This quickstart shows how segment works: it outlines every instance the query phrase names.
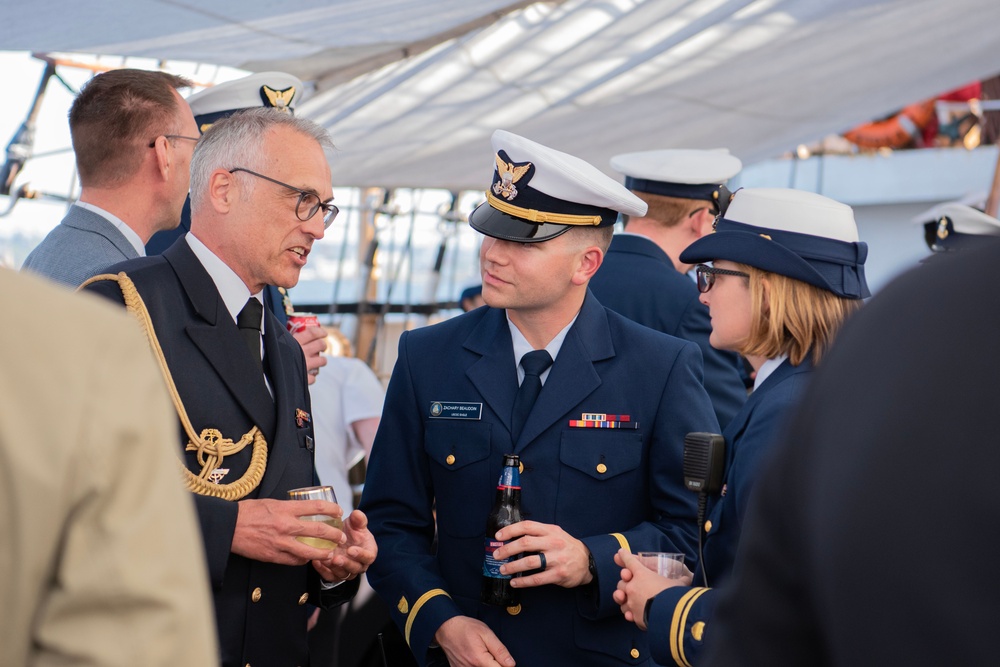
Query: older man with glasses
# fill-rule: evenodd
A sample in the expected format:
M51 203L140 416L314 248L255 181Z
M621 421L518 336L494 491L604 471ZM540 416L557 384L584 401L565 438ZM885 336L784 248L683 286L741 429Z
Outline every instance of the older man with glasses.
M81 186L81 195L63 219L30 254L22 267L73 287L114 263L146 255L144 245L157 231L173 229L178 226L189 183L189 165L199 134L191 109L176 90L192 86L187 79L161 72L124 69L99 74L88 82L74 101L68 118Z
M183 432L179 454L200 518L213 590L223 665L308 665L305 603L333 606L350 598L357 589L356 577L375 559L376 547L363 514L355 510L339 529L300 517L342 515L340 506L324 501L286 500L289 490L314 484L313 431L305 362L300 347L260 300L265 286L294 287L312 247L335 217L330 170L324 149L333 147L327 132L315 124L273 109L244 110L211 126L197 145L191 167L192 230L161 255L118 264L86 287L125 304L152 327L146 329L172 389ZM316 548L295 539L299 537L321 538L337 545L334 549Z

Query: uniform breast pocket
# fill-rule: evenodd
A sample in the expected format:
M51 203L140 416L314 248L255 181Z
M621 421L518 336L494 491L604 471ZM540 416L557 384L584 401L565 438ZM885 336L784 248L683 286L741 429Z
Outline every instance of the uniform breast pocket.
M636 431L605 429L573 429L563 433L560 445L560 459L563 469L560 476L557 510L560 524L575 535L563 522L577 523L587 516L590 521L597 521L602 515L599 511L595 513L595 500L604 498L614 502L610 504L597 503L598 507L618 504L645 492L648 485L643 469L644 449L640 433ZM613 524L620 529L623 517L617 517ZM591 526L581 534L594 533Z
M461 538L478 536L483 533L497 480L490 480L490 444L491 424L475 421L432 420L425 426L425 450L429 458L437 509L437 519L439 530L448 535Z

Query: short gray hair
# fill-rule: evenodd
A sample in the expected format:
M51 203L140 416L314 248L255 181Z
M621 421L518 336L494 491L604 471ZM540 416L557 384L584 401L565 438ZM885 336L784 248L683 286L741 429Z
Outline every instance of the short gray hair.
M265 163L264 138L272 128L284 126L313 139L324 149L333 149L334 145L326 129L312 121L298 118L276 109L259 107L238 112L213 124L201 138L195 149L191 163L190 185L192 210L196 209L208 188L211 174L219 168L229 170L239 167L260 171ZM248 177L243 191L248 194L252 193L256 179Z

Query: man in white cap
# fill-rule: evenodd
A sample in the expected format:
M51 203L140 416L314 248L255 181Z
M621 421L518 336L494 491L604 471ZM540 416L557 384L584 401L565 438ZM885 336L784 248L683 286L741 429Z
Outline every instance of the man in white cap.
M964 202L957 201L940 204L915 217L913 222L923 225L925 242L932 251L938 253L963 249L980 244L984 240L1000 238L1000 220Z
M679 261L680 254L693 242L711 232L714 218L728 203L729 195L723 184L741 170L741 161L724 150L678 150L649 151L619 155L612 158L611 167L625 175L625 186L648 205L646 215L624 217L625 233L614 236L602 267L592 279L591 288L602 304L638 323L697 344L701 350L705 368L704 383L721 426L725 428L746 400L746 388L740 373L741 361L736 353L714 349L709 343L711 327L707 308L699 302L699 294L693 282L686 274L692 267Z
M700 355L695 345L643 327L603 307L587 287L602 262L618 214L642 216L647 208L639 198L586 162L502 130L492 135L495 167L486 202L472 213L469 224L484 235L479 257L486 305L444 323L403 333L361 505L386 556L372 565L368 581L391 606L393 616L420 665L552 665L649 665L650 659L644 634L623 620L612 598L620 570L612 561L616 550L681 552L692 558L695 542L695 498L682 485L682 443L686 433L719 429L702 383ZM485 527L506 453L519 455L523 521L487 535ZM521 601L507 608L479 602L487 557L491 578L509 579Z

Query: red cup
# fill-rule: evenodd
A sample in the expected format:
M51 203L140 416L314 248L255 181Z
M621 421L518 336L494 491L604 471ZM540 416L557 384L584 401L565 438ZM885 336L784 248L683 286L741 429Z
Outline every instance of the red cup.
M299 312L289 314L287 324L287 328L293 335L310 327L319 326L319 321L317 315L311 313Z

